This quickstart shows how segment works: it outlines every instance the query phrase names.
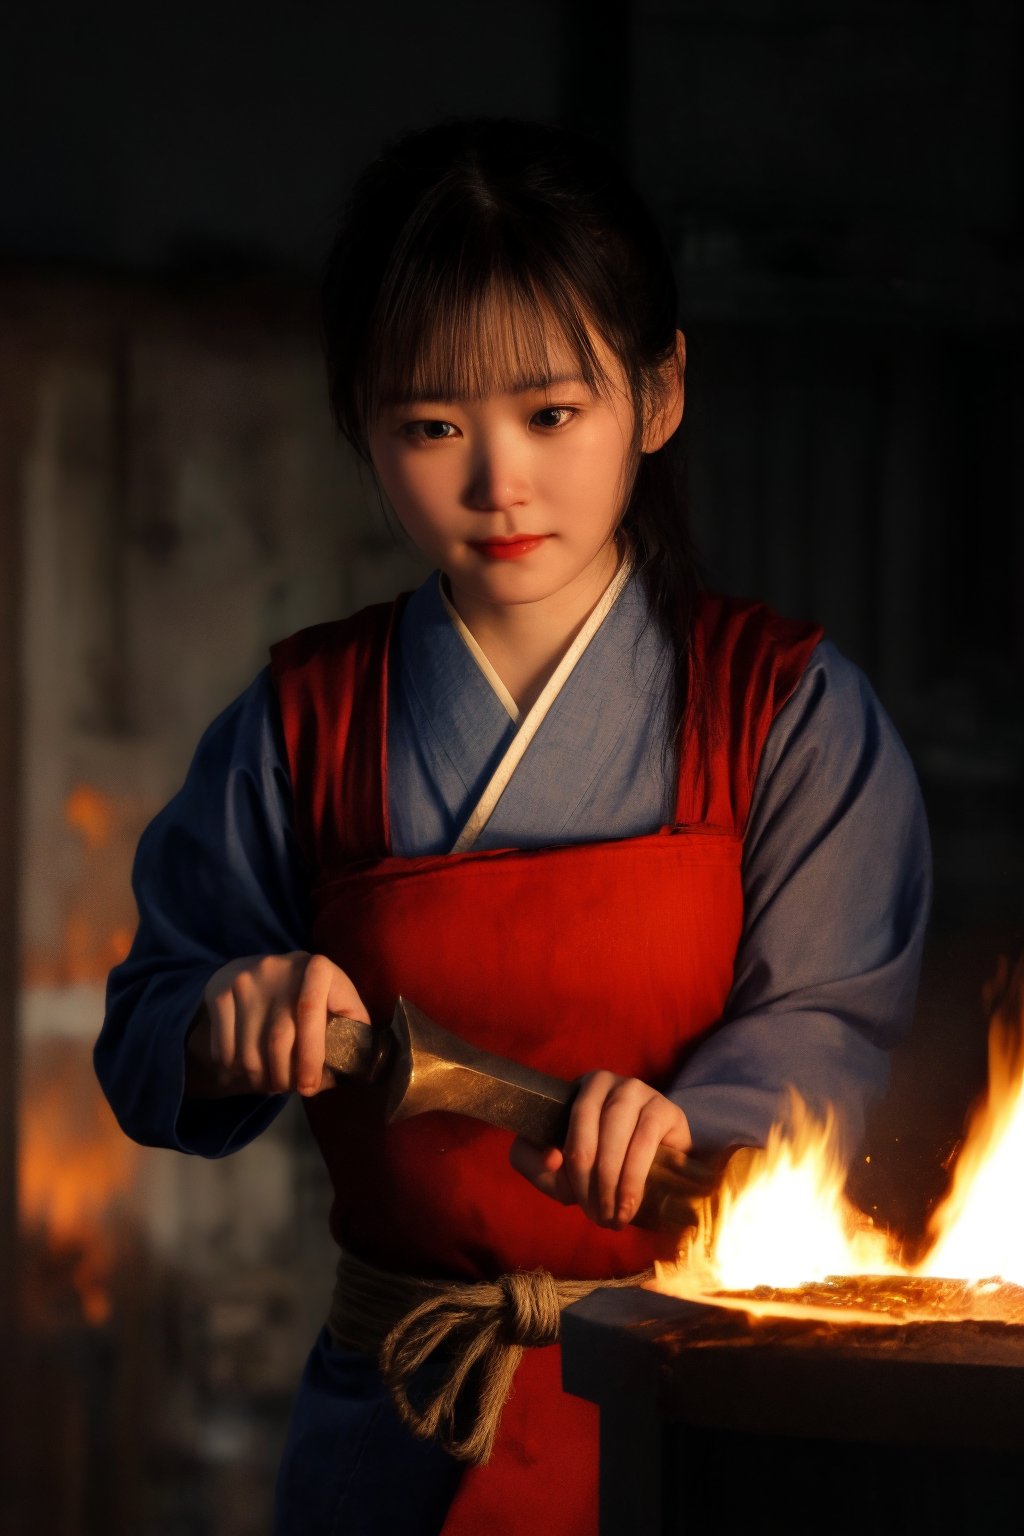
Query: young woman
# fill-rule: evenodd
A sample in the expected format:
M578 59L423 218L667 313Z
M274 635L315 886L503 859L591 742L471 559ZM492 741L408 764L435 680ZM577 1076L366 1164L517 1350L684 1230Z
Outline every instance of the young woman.
M398 139L357 183L326 271L323 322L333 412L409 535L438 569L415 593L281 642L267 669L204 735L184 788L144 834L134 874L141 922L130 958L112 974L96 1069L126 1132L140 1140L219 1157L258 1135L293 1091L301 1094L335 1184L332 1229L343 1251L334 1306L305 1371L279 1482L278 1532L593 1533L596 1529L596 1422L591 1406L561 1394L551 1324L508 1323L527 1349L488 1464L468 1469L449 1449L466 1426L420 1439L399 1419L374 1357L379 1334L442 1281L492 1287L525 1315L546 1283L507 1279L527 1270L594 1282L639 1272L671 1241L629 1225L658 1146L710 1156L764 1140L791 1084L818 1111L832 1104L849 1148L886 1079L886 1053L910 1022L928 900L928 841L913 769L867 682L813 627L700 590L675 469L686 364L671 265L651 218L603 150L562 130L513 121L452 122ZM386 1129L376 1097L323 1071L326 1017L387 1018L400 992L457 1035L581 1084L563 1149L535 1147L451 1115L428 1115ZM359 1298L370 1295L385 1321L367 1334Z

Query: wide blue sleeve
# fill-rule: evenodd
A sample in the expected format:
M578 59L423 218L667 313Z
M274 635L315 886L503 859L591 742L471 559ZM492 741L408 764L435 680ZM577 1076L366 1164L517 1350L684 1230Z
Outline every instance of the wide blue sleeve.
M800 683L772 726L762 757L744 841L744 921L732 988L721 1024L694 1049L669 1093L687 1114L695 1148L711 1155L733 1145L762 1145L774 1120L784 1118L791 1084L819 1116L832 1104L847 1156L862 1139L866 1106L887 1088L889 1049L904 1038L911 1024L931 895L930 847L922 799L910 758L864 675L825 641L816 650Z
M292 832L291 787L268 669L262 671L251 686L213 722L200 741L182 789L148 826L139 844L133 870L133 888L140 917L129 957L108 976L105 1020L94 1051L96 1074L123 1130L136 1141L216 1158L233 1151L258 1135L285 1105L287 1095L243 1095L209 1101L185 1098L185 1040L207 981L223 964L247 955L284 953L309 947L309 920L303 863Z

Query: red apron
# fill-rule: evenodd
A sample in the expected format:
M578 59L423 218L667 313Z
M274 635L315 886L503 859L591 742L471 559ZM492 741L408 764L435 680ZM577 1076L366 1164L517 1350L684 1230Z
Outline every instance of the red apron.
M400 858L390 854L386 749L387 658L401 599L301 633L273 648L272 659L295 795L297 831L313 873L313 946L348 972L374 1018L387 1018L400 992L460 1037L567 1079L600 1067L664 1087L678 1070L688 1045L721 1019L742 927L741 842L760 754L771 722L798 682L821 631L782 620L763 607L703 595L695 619L694 648L708 703L707 755L691 737L681 755L675 822L653 834L597 843ZM540 1194L508 1166L509 1134L440 1112L385 1126L378 1097L350 1084L304 1102L336 1192L330 1223L336 1239L372 1264L413 1275L492 1279L505 1270L545 1267L557 1277L612 1277L635 1272L673 1251L670 1240L632 1228L610 1232ZM558 1345L525 1352L489 1465L465 1474L444 1527L445 1536L593 1536L597 1529L597 1409L561 1392Z

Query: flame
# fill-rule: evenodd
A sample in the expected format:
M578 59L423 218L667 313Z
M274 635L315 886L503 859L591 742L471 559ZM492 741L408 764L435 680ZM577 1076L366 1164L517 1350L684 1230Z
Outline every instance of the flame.
M656 1289L691 1299L712 1300L716 1293L796 1289L835 1277L894 1276L959 1280L975 1285L996 1280L1024 1286L1024 1225L1014 1219L1024 1167L1024 958L1012 972L1004 960L990 994L989 1085L985 1099L972 1114L947 1197L933 1215L929 1228L930 1249L915 1267L901 1264L898 1241L875 1225L843 1195L844 1170L831 1117L822 1124L792 1095L785 1123L773 1127L764 1151L738 1153L731 1161L721 1190L698 1210L698 1226L689 1234L675 1265L657 1264ZM744 1300L741 1305L754 1312L778 1310L779 1304Z
M989 1083L987 1095L972 1113L965 1141L955 1165L952 1187L930 1223L929 1232L934 1244L919 1269L922 1274L980 1281L994 1276L1024 1286L1024 1225L1012 1216L1019 1204L1021 1179L1024 1168L1024 960L1019 961L1013 973L1003 959L992 990L995 1004L989 1032Z
M792 1288L840 1274L892 1274L898 1269L889 1236L880 1230L844 1196L845 1169L832 1117L819 1123L792 1092L786 1122L774 1125L764 1151L747 1150L732 1157L721 1190L699 1208L697 1228L690 1233L676 1267L657 1265L659 1286L687 1296L716 1291L749 1291L761 1286Z
M26 1088L20 1112L19 1208L24 1233L42 1241L50 1255L68 1269L86 1321L101 1325L111 1313L110 1282L118 1260L117 1215L119 1201L134 1181L140 1150L121 1133L97 1086L86 1054L78 1041L55 1039L36 1047L27 1065Z

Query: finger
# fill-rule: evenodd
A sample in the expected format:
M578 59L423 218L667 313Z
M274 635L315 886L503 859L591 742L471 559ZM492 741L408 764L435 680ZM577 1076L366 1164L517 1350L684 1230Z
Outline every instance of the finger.
M618 1080L612 1073L601 1071L584 1076L571 1106L568 1131L562 1148L567 1177L576 1202L594 1219L596 1210L593 1176L599 1141L602 1112L606 1097Z
M693 1145L692 1136L687 1118L684 1111L671 1100L666 1100L672 1113L672 1117L670 1127L663 1136L661 1144L672 1150L685 1153L690 1151Z
M330 995L337 968L324 955L311 955L305 965L294 1010L296 1028L295 1045L295 1079L298 1092L307 1096L316 1093L320 1088L323 1075L326 1029Z
M625 1160L635 1138L638 1123L653 1092L649 1087L635 1079L625 1079L619 1081L607 1096L601 1115L598 1152L596 1157L593 1181L595 1211L594 1219L605 1226L620 1226L624 1223L620 1215L621 1194L620 1188ZM647 1171L645 1167L641 1176L641 1187ZM651 1157L656 1146L656 1140L651 1149Z
M350 977L338 966L331 964L332 979L328 997L328 1011L369 1024L370 1016L365 1004Z
M513 1142L509 1151L509 1160L513 1168L529 1180L538 1190L564 1205L574 1204L575 1200L564 1169L562 1154L557 1148L540 1148L518 1136Z
M239 958L225 964L209 978L204 988L203 999L207 1015L207 1041L210 1057L218 1070L218 1076L224 1086L236 1081L239 1075L238 1063L241 1059L239 1017L241 1007L235 988L239 977L246 972L257 971L275 958L256 954Z
M690 1143L689 1128L682 1111L660 1095L654 1095L641 1112L623 1160L616 1202L617 1225L624 1225L633 1219L640 1205L652 1163L660 1146L665 1145L680 1151L688 1150Z
M350 977L337 966L333 966L331 984L327 999L327 1017L336 1015L357 1020L370 1025L369 1011ZM337 1080L335 1074L324 1066L323 1055L321 1051L319 1092L336 1086Z
M210 1059L216 1067L222 1070L233 1064L235 1045L235 1011L233 994L229 986L212 994L208 987L204 992L204 1000L207 1016L206 1022L197 1027L207 1030Z
M295 1033L295 1024L292 1010L286 1001L279 1001L271 1007L265 1031L264 1046L267 1083L272 1092L285 1093L292 1091L295 1079L294 1055Z
M312 1094L334 1086L335 1078L324 1070L327 1016L336 1014L370 1023L369 1013L355 986L347 974L324 955L304 957L306 964L296 1008L296 1062L297 1084L300 1094Z
M233 1075L244 1080L251 1091L258 1092L266 1090L267 1076L264 1055L264 1039L267 1005L262 989L253 973L246 968L235 976L231 990L234 1002L235 1024L234 1052L232 1061Z
M563 1157L561 1151L554 1147L540 1147L521 1136L516 1136L509 1147L509 1161L515 1170L531 1180L538 1175L557 1172L563 1165Z

